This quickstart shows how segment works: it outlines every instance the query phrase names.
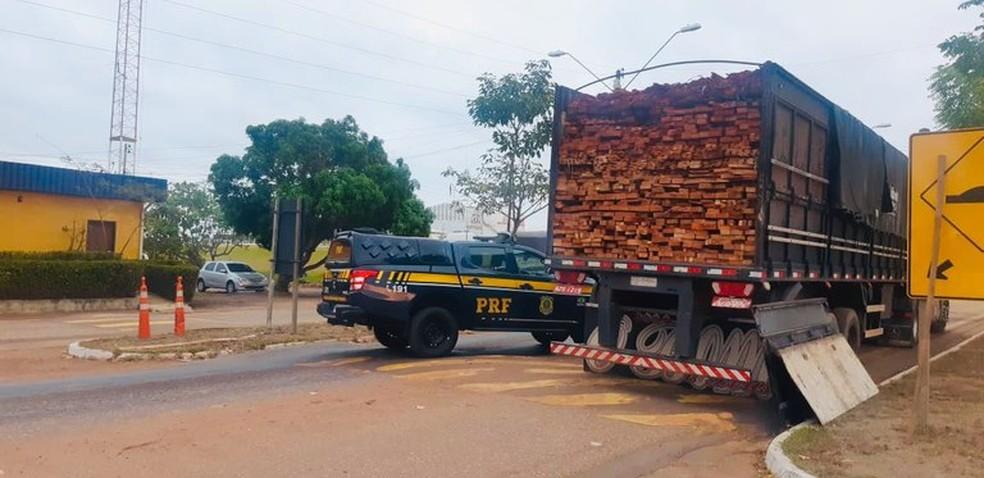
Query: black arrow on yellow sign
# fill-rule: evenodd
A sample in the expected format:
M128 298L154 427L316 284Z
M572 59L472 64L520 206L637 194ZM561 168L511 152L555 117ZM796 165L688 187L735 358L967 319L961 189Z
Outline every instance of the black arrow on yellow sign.
M954 267L956 265L950 260L948 259L943 262L939 264L936 269L936 279L941 280L948 280L948 278L945 274L948 270ZM927 277L930 277L932 270L927 272Z

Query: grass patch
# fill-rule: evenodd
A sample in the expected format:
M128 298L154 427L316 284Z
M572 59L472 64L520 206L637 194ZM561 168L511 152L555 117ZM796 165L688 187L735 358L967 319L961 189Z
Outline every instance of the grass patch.
M240 246L233 250L230 254L219 259L220 260L244 262L254 269L264 274L268 272L270 268L271 251L256 245ZM320 268L316 268L306 273L303 282L307 283L320 284L322 280L324 271ZM314 263L326 256L328 251L327 246L319 246L312 256L311 263Z
M299 342L313 342L325 340L334 340L364 343L373 340L373 333L362 327L346 327L321 324L299 324L297 334L291 334L289 326L280 326L269 329L262 327L221 328L195 329L187 331L184 337L177 337L173 335L164 335L145 340L140 340L132 336L95 339L80 344L85 347L111 351L116 356L126 353L174 354L206 352L210 354L225 353L238 353L253 350L260 350L270 345Z
M836 443L828 430L823 427L815 426L808 426L795 430L783 443L782 447L785 454L798 466L802 468L806 467L810 460L807 456L819 456L832 449L836 448Z

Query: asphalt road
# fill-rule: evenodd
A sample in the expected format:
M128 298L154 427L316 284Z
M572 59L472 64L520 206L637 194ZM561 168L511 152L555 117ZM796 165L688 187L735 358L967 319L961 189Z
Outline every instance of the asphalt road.
M525 334L485 334L464 335L455 356L438 360L417 360L370 345L319 344L233 356L169 367L0 385L0 470L4 476L386 476L457 475L498 476L709 476L759 476L762 449L778 425L766 402L694 392L688 388L618 376L584 374L576 361L548 355ZM860 356L877 382L913 365L914 349L866 347ZM934 338L934 354L984 329L980 306L955 303L949 332Z

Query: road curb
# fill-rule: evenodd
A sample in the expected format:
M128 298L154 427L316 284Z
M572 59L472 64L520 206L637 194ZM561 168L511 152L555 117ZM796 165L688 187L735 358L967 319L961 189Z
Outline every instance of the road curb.
M802 428L815 425L815 421L811 420L797 425L775 437L770 443L766 451L765 462L769 471L779 478L815 478L814 476L796 466L785 454L782 449L782 445L791 434ZM967 344L983 336L983 330L962 341L956 345L932 357L930 363L942 358L961 349ZM917 367L913 366L879 383L879 388L900 380L915 371Z
M80 342L76 341L69 344L67 352L71 357L87 360L100 360L107 361L112 360L114 356L112 352L104 350L84 347L80 345Z
M815 425L815 421L810 420L799 424L785 431L773 439L768 446L765 457L765 463L768 470L777 478L815 478L813 475L803 470L794 464L785 454L782 448L783 443L795 432L802 428Z

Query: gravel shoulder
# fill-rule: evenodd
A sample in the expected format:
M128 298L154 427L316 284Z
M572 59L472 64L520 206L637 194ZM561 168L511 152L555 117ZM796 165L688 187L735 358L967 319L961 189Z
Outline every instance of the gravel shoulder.
M980 337L957 351L933 363L931 370L931 394L930 431L913 437L910 432L915 373L882 388L879 395L839 418L825 428L807 427L795 432L784 444L784 451L798 466L817 476L832 477L907 476L979 476L984 466L984 347L984 337Z

